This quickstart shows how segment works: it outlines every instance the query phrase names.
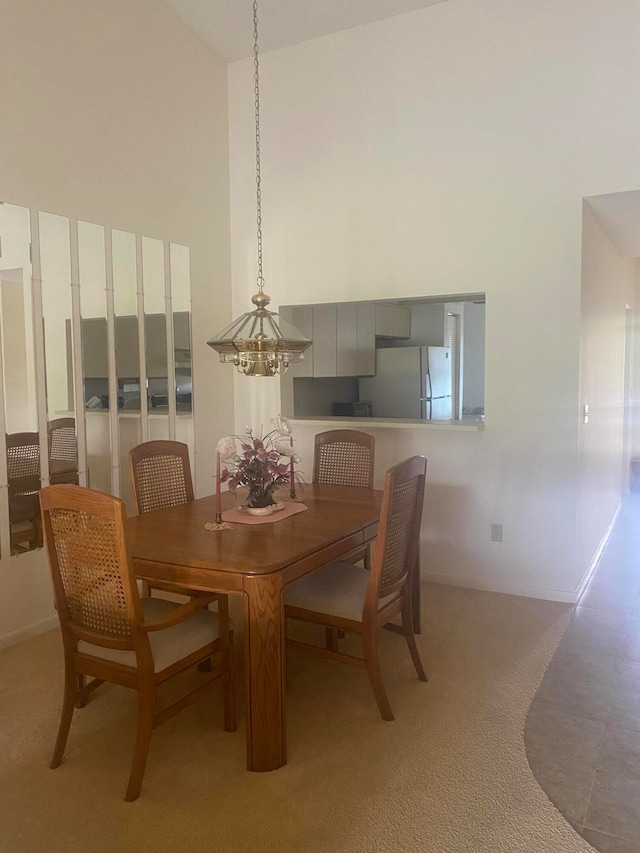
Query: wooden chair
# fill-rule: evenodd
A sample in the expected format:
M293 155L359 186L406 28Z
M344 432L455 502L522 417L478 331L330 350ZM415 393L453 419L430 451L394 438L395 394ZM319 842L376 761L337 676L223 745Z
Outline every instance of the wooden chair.
M6 435L7 465L10 523L11 527L11 545L14 551L18 553L42 546L42 536L38 495L41 484L40 473L40 441L38 432L23 432Z
M49 467L51 484L68 483L79 484L78 472L78 461L76 427L74 418L59 418L49 421L48 428Z
M156 440L141 443L129 451L130 479L136 515L181 504L194 500L194 492L187 444L169 440ZM141 594L149 595L149 585L145 582L140 582ZM163 587L173 591L182 591L171 587Z
M315 436L313 472L313 483L320 483L358 487L373 489L374 473L375 438L369 434L354 430L332 430L320 433Z
M314 446L313 483L318 483L367 488L372 489L374 480L375 438L367 433L355 430L331 430L316 434ZM366 569L370 568L370 547L366 545L345 556L345 561L354 562L362 561ZM336 650L336 638L345 636L343 632L337 633L333 630L327 629L326 636L327 647Z
M313 471L313 483L320 483L373 489L374 475L375 438L369 434L354 430L330 430L315 435ZM365 566L369 568L369 548L366 546L346 556L347 560L354 562L364 560Z
M105 681L138 690L138 723L136 743L125 800L132 801L139 796L153 728L201 696L219 682L223 685L225 730L234 731L236 727L233 687L230 626L227 615L211 613L204 609L214 596L204 594L182 605L160 599L139 599L125 536L125 509L121 499L79 486L64 484L45 487L40 494L45 541L63 642L65 665L65 684L62 714L51 765L54 769L61 763L75 706L81 709L92 691ZM219 651L222 656L222 667L188 694L161 711L155 710L158 686ZM85 676L93 679L85 685Z
M370 571L350 563L336 562L284 589L285 617L316 623L330 629L356 633L362 635L364 656L360 658L334 649L287 639L288 645L366 668L381 715L386 721L394 719L382 679L378 656L378 635L381 627L404 634L418 677L427 681L420 659L413 633L411 604L413 573L416 569L427 462L423 456L414 456L386 471L379 529ZM401 625L389 624L397 615L401 615Z
M187 445L181 442L165 440L143 442L130 450L129 457L131 484L137 514L178 505L194 500L194 492Z

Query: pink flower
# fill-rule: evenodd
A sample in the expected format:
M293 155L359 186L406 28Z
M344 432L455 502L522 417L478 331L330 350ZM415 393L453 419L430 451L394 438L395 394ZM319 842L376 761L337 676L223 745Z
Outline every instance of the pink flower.
M274 426L275 431L282 435L289 436L293 433L289 422L287 418L281 415L279 415L274 418L271 421Z
M250 506L263 506L273 502L273 492L278 486L290 486L290 458L298 459L291 446L291 441L284 436L290 436L291 429L287 419L279 416L274 419L275 428L264 436L255 435L248 426L244 435L228 436L219 440L217 448L221 455L228 463L221 475L221 481L228 483L229 489L233 494L240 485L249 489Z
M217 446L217 450L220 454L221 459L225 460L234 458L237 455L235 439L231 436L227 436L219 439Z

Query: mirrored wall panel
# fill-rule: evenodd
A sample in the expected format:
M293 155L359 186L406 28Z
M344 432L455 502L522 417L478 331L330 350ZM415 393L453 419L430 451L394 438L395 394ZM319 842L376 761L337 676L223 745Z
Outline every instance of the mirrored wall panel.
M170 249L172 293L173 325L174 357L175 367L176 411L192 413L191 330L190 289L190 257L188 248L172 243Z
M130 489L127 472L129 450L142 441L141 416L142 397L141 390L144 384L140 360L140 338L138 317L136 239L134 234L113 230L112 235L113 282L115 326L115 363L117 387L118 434L120 465L120 496L130 501Z
M70 234L69 218L41 212L38 217L40 271L41 281L46 283L46 287L41 286L42 319L45 362L45 393L49 482L53 484L62 483L79 484L78 447L74 391L72 316Z
M2 415L0 419L5 445L2 463L2 500L3 516L1 554L22 552L41 545L38 496L40 485L40 438L38 430L38 418L33 330L31 240L30 213L27 208L2 203L0 210L0 330L2 345Z
M178 437L193 447L193 388L191 368L190 263L188 247L58 215L0 202L0 442L0 555L4 557L42 547L38 495L41 485L61 483L80 484L122 496L131 511L128 465L128 451L144 439Z

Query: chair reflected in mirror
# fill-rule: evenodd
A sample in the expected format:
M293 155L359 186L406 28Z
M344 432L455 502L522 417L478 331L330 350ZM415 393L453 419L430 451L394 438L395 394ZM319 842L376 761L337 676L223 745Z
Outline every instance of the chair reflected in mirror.
M42 535L38 494L41 486L40 471L40 445L38 432L22 432L10 434L6 436L11 552L17 554L42 547Z
M78 471L78 458L76 428L74 418L67 417L51 420L48 425L49 471L51 485L67 483L79 485Z

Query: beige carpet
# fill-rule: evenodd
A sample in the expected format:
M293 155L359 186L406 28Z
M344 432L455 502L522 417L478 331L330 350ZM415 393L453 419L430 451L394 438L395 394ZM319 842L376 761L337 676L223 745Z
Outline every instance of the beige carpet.
M135 730L135 695L113 685L101 688L83 711L76 712L63 765L55 771L47 769L57 729L62 680L58 632L51 632L0 653L0 849L3 853L163 851L423 851L430 853L575 853L592 850L558 814L534 779L526 759L522 734L527 709L568 620L570 608L565 605L426 584L423 592L425 629L418 642L430 680L426 685L415 678L403 638L383 632L383 665L396 722L380 720L364 671L295 653L289 654L287 698L289 765L266 775L246 772L243 718L235 735L222 731L219 694L209 695L155 731L141 798L129 805L123 801Z

